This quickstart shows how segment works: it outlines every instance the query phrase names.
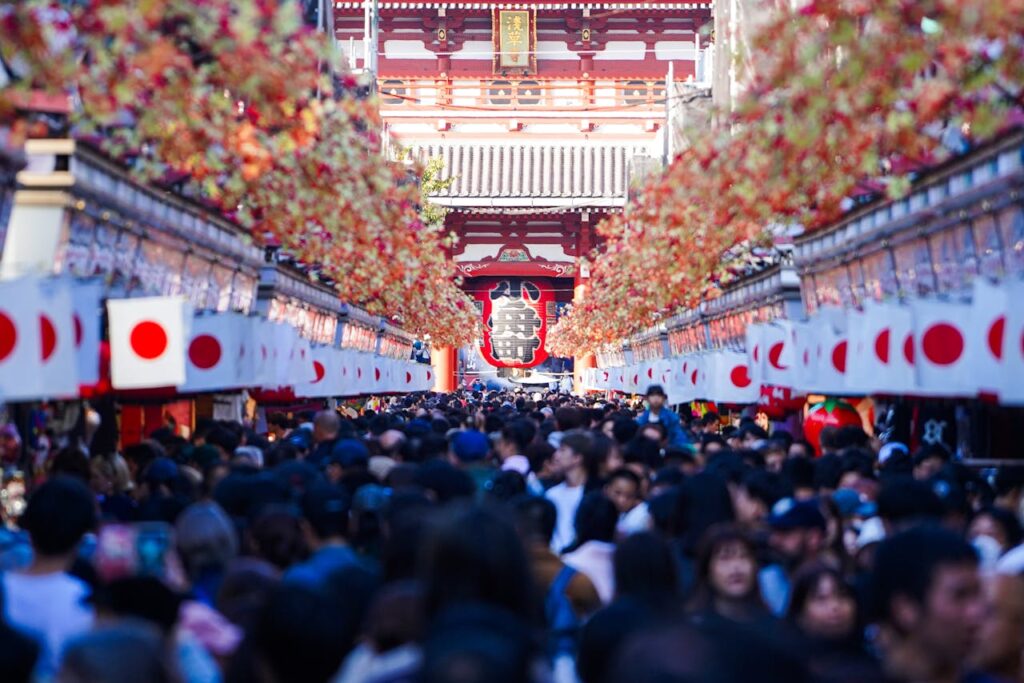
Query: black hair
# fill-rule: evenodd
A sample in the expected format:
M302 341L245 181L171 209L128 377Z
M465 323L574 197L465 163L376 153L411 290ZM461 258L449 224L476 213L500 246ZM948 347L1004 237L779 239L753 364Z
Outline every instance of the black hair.
M998 496L1004 496L1024 487L1024 467L1003 467L998 470L995 476L994 485L995 494Z
M620 445L624 445L633 439L636 435L639 429L638 424L632 419L620 416L614 419L612 430L613 437Z
M210 429L205 438L205 442L221 449L230 456L240 444L240 435L221 422L220 424Z
M536 436L537 430L534 424L528 420L518 419L505 424L501 431L501 435L503 439L515 445L520 454L525 454L526 449Z
M913 462L916 467L928 459L936 458L940 459L944 463L950 462L952 457L948 449L941 444L928 444L918 449L913 455Z
M669 599L676 595L678 586L676 569L671 549L666 541L656 534L646 532L641 532L627 537L616 548L613 561L617 599L626 596L643 599Z
M724 481L713 473L702 472L686 480L681 487L682 493L678 501L681 507L677 518L680 529L685 529L683 540L683 550L693 556L705 534L714 525L735 520L731 496Z
M585 426L584 423L585 416L582 410L572 407L559 407L554 414L554 419L557 426L558 430L564 432L581 428Z
M97 520L95 500L89 489L78 479L65 476L57 476L43 483L29 498L27 506L20 521L21 525L29 534L33 548L40 555L52 556L66 554L74 550L85 534L94 529Z
M881 518L895 525L929 518L936 519L943 517L945 509L942 501L936 493L932 485L926 482L915 480L909 477L900 477L887 480L883 483L877 499L878 513Z
M791 490L781 475L761 470L750 470L744 474L741 484L749 496L763 503L769 511L781 499L791 494Z
M318 538L324 539L347 536L350 506L350 498L343 490L325 482L315 482L303 495L301 501L303 515Z
M552 501L540 496L522 496L512 501L512 506L515 513L517 530L523 539L528 542L536 540L548 545L553 536L557 521L557 511Z
M642 483L641 479L633 470L623 467L613 471L609 474L605 483L606 485L610 484L617 479L624 479L636 486L639 492Z
M353 609L327 593L299 584L284 582L272 591L241 651L249 650L250 657L236 656L236 660L261 660L272 670L275 680L292 680L313 683L326 683L336 674L351 647L359 624L353 625L358 616Z
M839 429L834 426L824 426L819 433L819 443L823 454L826 449L831 451L840 448L839 437Z
M714 560L716 552L723 546L732 543L739 543L745 548L756 563L756 547L752 538L739 526L731 523L715 524L706 531L699 544L696 558L697 588L692 607L696 609L711 609L713 602L715 589L711 581L711 565ZM763 611L764 607L755 576L751 593L745 598L751 608Z
M440 512L429 529L421 552L418 573L424 585L424 606L429 621L435 618L447 607L474 602L500 607L529 621L537 618L531 575L525 551L512 523L493 508L470 504L456 504Z
M561 442L561 446L566 447L582 457L584 464L593 460L593 437L591 433L583 430L574 430L565 433L562 438Z
M298 515L289 506L273 505L267 507L255 521L250 530L250 536L254 554L280 569L285 570L292 565L305 559L309 553L309 549L303 536Z
M793 489L802 488L814 488L815 478L815 465L811 459L804 457L793 457L783 462L781 474L789 483Z
M76 478L88 484L91 478L91 471L88 456L78 447L70 446L62 449L54 456L50 466L51 475L64 475Z
M836 447L841 449L848 448L856 448L865 449L869 447L870 443L870 437L861 426L853 425L848 425L839 428L836 437Z
M795 623L800 617L810 597L824 577L831 577L835 582L839 591L856 603L856 594L853 586L849 583L838 569L825 563L818 562L806 566L797 571L793 579L786 615L787 620Z
M631 440L625 447L623 454L623 461L626 463L643 465L644 467L655 469L661 465L661 451L657 442L651 440L638 435Z
M843 464L841 459L836 453L830 453L822 456L815 461L815 472L814 479L815 487L819 489L836 489L843 473Z
M989 506L977 511L972 517L972 521L978 517L983 516L988 516L998 525L1002 528L1004 534L1007 540L1007 549L1017 547L1024 539L1024 530L1019 520L1015 514L1005 509L992 506Z
M891 619L891 602L897 596L904 596L919 604L925 604L937 570L943 566L956 565L977 565L978 559L975 549L959 535L934 523L910 528L884 540L876 551L870 587L871 606L874 619L886 622Z
M577 549L587 542L592 541L613 542L619 515L618 508L600 491L593 491L584 495L576 512L574 523L575 539L568 547L561 551L566 554Z

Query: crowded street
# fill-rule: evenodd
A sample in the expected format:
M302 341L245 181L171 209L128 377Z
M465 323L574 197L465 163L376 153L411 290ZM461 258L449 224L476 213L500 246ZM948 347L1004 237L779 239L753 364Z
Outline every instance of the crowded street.
M1024 109L1024 0L393 1L389 0L0 0L0 683L1024 683Z

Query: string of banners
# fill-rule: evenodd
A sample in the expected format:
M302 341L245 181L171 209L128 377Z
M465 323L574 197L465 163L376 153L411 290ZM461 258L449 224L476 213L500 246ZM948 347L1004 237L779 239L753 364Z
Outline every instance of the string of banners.
M183 394L255 388L277 390L289 388L296 397L337 397L430 390L434 382L431 366L362 351L312 344L290 325L238 313L195 313L183 297L104 299L102 285L65 278L26 278L0 282L0 402L73 398L101 380L103 314L105 306L109 349L109 383L115 391L174 387Z
M714 350L643 362L628 366L590 369L584 374L586 388L642 394L651 383L663 384L672 402L708 400L732 403L756 403L763 387L781 387L801 392L837 395L890 395L957 398L983 397L1007 405L1024 405L1024 305L1024 281L992 282L981 278L974 283L971 302L921 298L905 302L867 302L861 310L826 306L806 321L779 320L748 325L744 350Z

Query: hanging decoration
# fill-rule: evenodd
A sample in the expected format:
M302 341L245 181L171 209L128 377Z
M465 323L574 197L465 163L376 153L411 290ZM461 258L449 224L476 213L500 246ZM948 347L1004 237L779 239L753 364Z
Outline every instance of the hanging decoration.
M472 292L482 316L482 342L480 348L481 355L491 365L501 367L528 368L543 363L548 357L546 343L549 320L554 316L554 293L548 280L541 278L502 278L473 280Z
M796 8L782 7L766 22L753 46L757 68L727 125L712 134L701 131L661 175L652 178L623 213L598 226L607 244L592 260L589 294L551 331L555 347L587 350L646 328L677 309L693 307L714 292L726 269L721 257L741 243L763 244L777 226L801 225L810 231L837 218L860 198L875 196L901 197L909 190L911 175L1023 121L1020 104L1024 101L1024 3L981 0L876 0L812 0Z
M66 10L54 0L0 1L0 51L20 76L0 94L0 121L18 122L18 104L41 89L74 98L73 135L98 145L145 181L174 186L222 211L230 219L250 229L255 241L278 245L334 284L343 300L391 318L415 334L430 334L436 343L460 343L473 338L476 322L470 301L453 282L454 270L444 255L446 237L438 225L425 225L420 217L416 167L389 162L384 156L376 100L357 97L358 78L334 68L335 78L326 77L332 54L325 36L302 22L298 4L273 0L85 0Z

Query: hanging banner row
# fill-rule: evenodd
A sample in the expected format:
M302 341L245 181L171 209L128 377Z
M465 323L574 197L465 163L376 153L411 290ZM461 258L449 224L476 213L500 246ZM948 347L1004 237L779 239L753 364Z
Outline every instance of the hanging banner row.
M183 297L153 297L106 300L109 348L109 382L114 391L174 387L181 393L213 392L245 388L288 389L297 397L341 397L377 393L399 393L430 390L434 383L431 366L353 350L313 345L289 325L237 313L195 314ZM0 283L0 402L77 398L82 387L101 382L102 337L102 285L65 279L28 278Z
M1007 405L1024 405L1024 304L1024 281L994 283L981 279L974 284L972 303L934 299L919 299L904 303L867 302L862 310L826 306L805 322L781 320L747 326L745 350L717 350L640 363L630 367L595 369L586 373L585 386L591 389L643 393L649 384L662 383L672 403L698 399L735 403L757 402L762 387L782 387L799 392L838 395L895 395L956 398L989 397Z

